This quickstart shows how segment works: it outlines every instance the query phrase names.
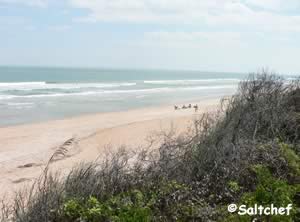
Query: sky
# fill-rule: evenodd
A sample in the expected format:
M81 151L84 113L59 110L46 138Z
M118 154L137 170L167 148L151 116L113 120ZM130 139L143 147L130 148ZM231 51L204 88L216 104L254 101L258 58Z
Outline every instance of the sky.
M187 69L193 70L248 72L256 71L264 67L280 73L293 74L300 74L300 0L0 0L0 65L44 66L89 67L120 68Z

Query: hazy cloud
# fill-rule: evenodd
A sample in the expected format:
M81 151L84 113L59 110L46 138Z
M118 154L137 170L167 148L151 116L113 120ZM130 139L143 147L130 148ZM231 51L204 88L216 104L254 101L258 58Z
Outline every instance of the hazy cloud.
M30 6L41 7L46 7L48 4L48 0L0 0L0 5L1 3L8 4L18 4Z
M241 33L235 32L171 32L161 31L157 31L155 32L146 32L144 36L146 41L167 44L177 44L175 45L190 43L194 45L201 43L207 43L209 42L215 44L237 44L241 43L241 39L242 37Z
M70 0L71 6L89 10L89 14L84 17L80 17L79 20L92 22L103 21L116 22L139 23L170 24L194 25L198 26L202 25L217 26L239 26L243 28L250 28L268 31L276 30L283 31L300 31L300 15L289 15L280 13L280 9L291 9L299 5L300 0L209 0L129 0L125 1L117 0ZM264 10L254 10L254 6L262 8ZM278 10L279 13L272 12L268 9Z
M284 11L293 11L299 9L300 5L300 1L298 0L245 0L245 4L246 3L250 5L255 6L268 10L279 11L277 12Z
M69 25L57 25L55 26L50 26L48 29L51 31L61 32L70 30L71 28L71 26Z

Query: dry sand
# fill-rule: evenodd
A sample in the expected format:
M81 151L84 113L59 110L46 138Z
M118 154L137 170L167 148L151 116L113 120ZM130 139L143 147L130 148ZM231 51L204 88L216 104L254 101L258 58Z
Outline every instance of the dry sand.
M124 145L129 148L134 149L147 144L148 138L156 132L167 131L174 127L178 132L185 131L191 124L194 118L200 113L214 110L219 99L203 101L199 103L199 109L196 114L193 109L179 110L175 111L172 106L151 108L134 110L123 112L119 112L96 114L40 123L0 128L0 197L4 195L9 197L15 191L31 183L40 175L49 159L55 151L59 147L71 138L75 139L69 143L67 156L51 165L51 167L57 170L66 171L76 164L87 161L93 161L99 156L104 155L106 149L113 149Z

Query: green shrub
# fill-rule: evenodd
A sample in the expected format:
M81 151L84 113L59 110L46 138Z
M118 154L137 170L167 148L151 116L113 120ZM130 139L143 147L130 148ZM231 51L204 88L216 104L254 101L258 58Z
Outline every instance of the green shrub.
M178 183L174 181L167 182L165 181L160 184L148 190L141 191L136 189L110 197L108 200L101 202L95 197L91 197L84 201L80 201L77 199L70 199L63 205L61 217L64 220L71 221L79 219L89 222L100 221L117 221L126 222L143 221L145 222L153 220L154 214L161 215L163 210L165 214L171 213L175 216L177 213L177 218L183 218L187 216L192 216L194 210L193 209L194 205L189 206L188 204L183 204L169 201L166 199L179 198L175 195L180 195L180 193L188 190L187 186ZM164 207L161 206L163 202Z
M210 214L210 208L208 205L198 201L192 201L191 196L185 196L191 192L189 187L174 181L167 181L163 180L160 184L147 188L142 191L135 189L115 195L104 201L101 201L94 197L90 197L86 200L70 199L64 203L58 221L69 221L82 220L88 222L104 221L127 222L133 222L164 221L171 219L175 221L187 221L208 216L205 214Z
M63 206L63 210L62 210L65 217L71 220L76 220L74 219L80 218L81 215L83 211L84 210L82 206L79 202L79 201L75 199L70 199L72 200L68 200Z
M233 192L237 192L241 189L240 188L239 184L235 181L229 181L228 183L229 189Z
M151 211L148 207L143 205L143 197L141 192L137 191L132 192L126 193L113 197L106 201L102 203L95 197L91 197L85 201L79 201L75 199L72 199L66 202L64 205L60 221L66 221L82 220L87 222L108 221L119 221L123 222L136 221L142 221L146 222L151 220Z
M259 218L259 221L270 221L274 222L287 221L296 221L297 213L297 208L299 207L294 199L297 192L299 192L299 187L293 185L289 185L286 181L273 177L269 170L265 166L261 165L256 165L251 168L256 174L258 182L256 188L253 192L245 193L242 197L239 205L245 204L247 207L254 207L255 204L264 206L265 207L270 207L272 203L276 207L285 207L289 204L293 204L293 208L290 213L290 215L263 215L261 216L257 215L252 218ZM251 217L247 215L240 216L236 214L232 214L227 217L227 221L251 221Z
M282 156L285 158L294 175L299 177L300 175L300 159L299 157L292 148L292 147L285 143L279 143Z

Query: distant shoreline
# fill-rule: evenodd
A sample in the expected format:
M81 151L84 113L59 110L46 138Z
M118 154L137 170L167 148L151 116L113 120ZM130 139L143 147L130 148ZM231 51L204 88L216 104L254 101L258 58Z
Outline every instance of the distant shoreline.
M192 99L190 100L186 100L180 101L176 103L167 103L160 105L150 105L139 108L131 108L123 110L117 111L106 111L100 112L80 113L68 116L61 118L52 118L39 120L35 120L22 123L8 124L2 124L0 119L0 129L13 127L24 126L47 123L55 121L60 121L79 118L106 114L121 113L133 111L141 111L149 109L154 109L162 107L170 107L170 109L174 109L174 105L178 105L180 107L184 105L192 104L196 104L202 101L203 102L215 100L220 100L221 98L229 96L230 95L225 95L221 97L214 96L210 96L208 95L196 101Z

